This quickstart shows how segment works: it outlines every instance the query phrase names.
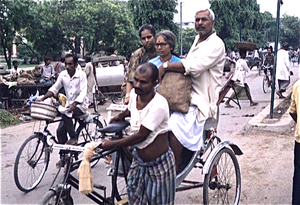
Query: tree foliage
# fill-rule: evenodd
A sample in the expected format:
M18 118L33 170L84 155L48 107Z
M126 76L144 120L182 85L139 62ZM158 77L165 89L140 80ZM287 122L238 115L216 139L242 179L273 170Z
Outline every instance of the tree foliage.
M11 64L12 48L16 40L16 36L21 34L22 30L30 26L30 22L35 16L31 13L36 3L32 1L24 1L18 0L12 1L8 0L4 0L0 2L0 33L1 47L7 63L8 68L11 68Z
M224 1L214 0L210 0L212 10L215 12L216 18L216 23L215 28L219 36L224 40L226 47L230 50L235 49L234 42L241 41L248 41L256 43L260 47L265 47L270 42L275 42L276 26L276 19L269 12L259 13L260 9L256 0L228 0ZM285 15L281 18L279 40L280 42L287 41L294 47L299 46L299 35L300 29L299 22L299 18Z
M300 46L300 19L297 17L293 16L289 16L285 14L284 14L282 18L280 20L280 35L279 33L280 41L281 43L286 42L288 42L291 47L296 48Z
M179 28L173 20L178 0L130 0L126 1L112 0L40 0L1 0L0 5L0 26L1 54L4 54L8 67L11 67L12 44L19 45L19 57L35 59L39 61L44 55L59 56L63 50L75 53L91 54L98 53L109 47L114 47L122 55L128 56L140 45L138 30L141 25L150 23L156 28L157 32L166 29L173 31L180 43L180 35ZM256 0L210 0L212 10L215 12L216 18L215 31L224 40L227 50L235 49L234 43L241 40L255 42L260 47L265 47L268 42L275 42L276 20L269 12L260 13L258 4ZM281 43L286 41L295 48L299 46L300 30L300 22L298 17L284 15L280 21L280 32L279 39ZM195 29L184 29L183 34L182 44L183 54L188 52L196 34ZM179 42L176 50L181 50Z
M151 24L155 27L156 31L166 30L164 29L171 30L175 34L179 33L179 28L177 24L175 24L173 20L174 18L174 14L177 13L176 7L177 5L177 0L168 0L164 1L158 0L128 0L128 6L135 29L139 29L141 25L147 24Z

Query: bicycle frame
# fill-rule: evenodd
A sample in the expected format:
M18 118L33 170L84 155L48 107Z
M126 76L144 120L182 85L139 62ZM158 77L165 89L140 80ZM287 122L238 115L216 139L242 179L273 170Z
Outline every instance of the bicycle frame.
M47 143L50 145L49 150L51 151L55 149L63 150L65 153L61 156L61 160L65 162L66 170L64 174L63 182L57 185L54 184L57 179L61 169L61 166L59 169L50 187L50 191L51 190L58 194L59 192L59 197L64 199L69 200L71 187L79 189L79 180L70 174L77 169L78 169L82 160L80 159L76 159L79 152L85 151L85 148L72 145L67 145L57 144L52 142L53 138L49 136L47 139ZM120 159L122 162L123 172L127 175L125 168L124 160L125 154L124 148L115 149L106 151L98 149L96 156L92 157L91 162L98 160L102 158L115 152L118 153L114 162L115 166L114 165L113 180L114 178L113 184L116 184L119 166L115 165L119 165ZM99 192L94 190L88 194L86 196L98 204L110 204L114 201L115 197L115 187L112 187L112 189L110 197L106 197L106 186L94 184L94 187L104 192L102 196ZM123 137L122 130L115 134L115 137L118 138ZM127 179L125 178L125 179L127 183Z

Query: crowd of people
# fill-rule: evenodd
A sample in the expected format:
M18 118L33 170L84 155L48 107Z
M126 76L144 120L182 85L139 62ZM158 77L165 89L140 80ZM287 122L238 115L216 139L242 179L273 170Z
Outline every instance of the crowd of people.
M195 29L198 34L195 39L186 58L181 59L176 52L176 36L170 30L163 30L156 34L155 28L149 24L143 25L139 30L139 36L143 46L132 53L125 77L124 87L126 91L124 104L128 105L127 109L112 118L111 122L125 119L125 117L130 117L131 135L120 140L103 140L101 147L105 150L121 147L132 147L133 160L127 178L127 188L130 204L174 204L175 196L176 177L183 149L194 151L200 150L203 145L203 131L205 122L209 118L217 119L218 115L218 105L217 105L225 61L225 47L224 43L214 30L215 20L214 12L209 7L195 12ZM41 76L40 83L46 83L53 84L46 94L37 101L42 101L57 94L63 88L67 98L66 107L71 116L64 114L57 130L57 137L60 144L76 144L78 140L71 120L86 113L92 99L92 87L96 84L90 55L85 58L86 63L85 72L80 69L77 56L72 54L68 54L54 66L51 65L51 59L45 57L45 64L41 68ZM156 89L162 85L166 73L178 73L191 79L190 101L187 113L169 110L169 103ZM252 100L249 87L246 81L246 74L250 69L245 61L246 50L239 49L239 58L236 62L235 70L233 79L236 83L237 89L245 91L252 107L258 104ZM288 46L284 44L282 49L278 51L278 69L276 75L279 87L277 94L280 98L285 97L282 95L289 83L290 70L286 62L286 54ZM273 65L274 59L271 47L263 61L263 65ZM226 107L231 107L229 98L225 103ZM294 105L291 109L294 118L296 113ZM15 66L15 73L19 72ZM59 161L56 166L61 166ZM233 60L237 56L232 56Z

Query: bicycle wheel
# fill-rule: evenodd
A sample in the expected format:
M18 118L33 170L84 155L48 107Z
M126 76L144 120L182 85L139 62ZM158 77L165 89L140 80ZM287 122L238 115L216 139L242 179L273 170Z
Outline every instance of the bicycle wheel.
M239 202L241 191L241 178L239 165L235 155L231 149L227 148L222 148L217 154L214 158L210 166L209 171L205 176L203 188L203 204L238 204Z
M124 149L123 153L122 151L124 165L125 169L123 169L123 166L121 158L117 164L116 161L114 167L118 166L118 173L116 174L112 174L112 179L111 177L112 183L112 187L114 190L115 195L114 195L117 201L126 200L127 197L128 199L127 191L127 187L126 189L127 183L127 176L131 162L132 158L131 153L126 149L127 150Z
M266 75L265 75L263 79L263 92L266 93L270 90L268 89L271 89L271 85L270 85Z
M43 135L39 134L34 134L27 139L22 145L19 150L15 161L14 168L14 179L17 186L20 190L24 192L28 192L34 189L41 181L47 169L49 161L49 152L45 151L45 145L43 141Z
M103 124L98 120L95 118L94 117L93 122L90 123L86 123L85 126L80 126L76 132L78 135L78 144L83 146L87 143L92 141L96 141L102 138L102 133L97 131L101 128L103 128ZM100 159L99 159L92 162L91 165L92 168L98 163ZM80 153L78 157L80 159L82 159L84 157L84 153Z
M93 101L94 111L97 112L98 112L98 104L100 103L99 99L99 95L98 97L97 93L93 93Z
M58 193L54 192L56 191L50 190L44 195L42 202L40 203L42 204L49 205L53 204L54 205L72 205L74 204L73 201L72 197L70 195L68 199L58 198Z

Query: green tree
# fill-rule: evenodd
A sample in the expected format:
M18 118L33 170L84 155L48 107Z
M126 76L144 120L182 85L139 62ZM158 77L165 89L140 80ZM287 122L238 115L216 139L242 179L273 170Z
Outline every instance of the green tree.
M298 17L292 16L291 16L284 14L282 18L280 20L280 33L279 38L281 43L286 42L288 42L290 46L291 46L296 49L297 48L298 48L300 44L299 39L300 41L300 21Z
M193 28L185 28L184 30L183 28L182 37L182 54L184 55L188 53L194 41L195 37L197 34L196 30ZM179 47L178 45L178 51L180 48L180 42L178 43Z
M177 0L168 0L164 1L158 0L128 0L128 6L135 29L138 30L142 25L147 24L151 24L155 27L156 31L166 30L164 29L171 30L175 34L179 33L179 28L177 24L175 24L173 20L174 18L174 14L177 13L176 7L177 5Z
M250 0L234 0L226 1L210 0L212 10L215 12L216 18L216 23L215 28L218 34L224 41L227 49L235 49L234 42L241 41L248 41L256 43L259 45L265 44L265 39L262 32L258 32L263 28L263 15L259 11L259 6L256 0L248 1Z
M22 36L22 30L30 25L30 22L34 17L31 12L34 7L36 3L32 1L25 1L17 0L13 1L7 0L2 0L0 3L0 34L1 46L7 65L10 70L11 66L12 47L16 40L15 38L17 34Z

